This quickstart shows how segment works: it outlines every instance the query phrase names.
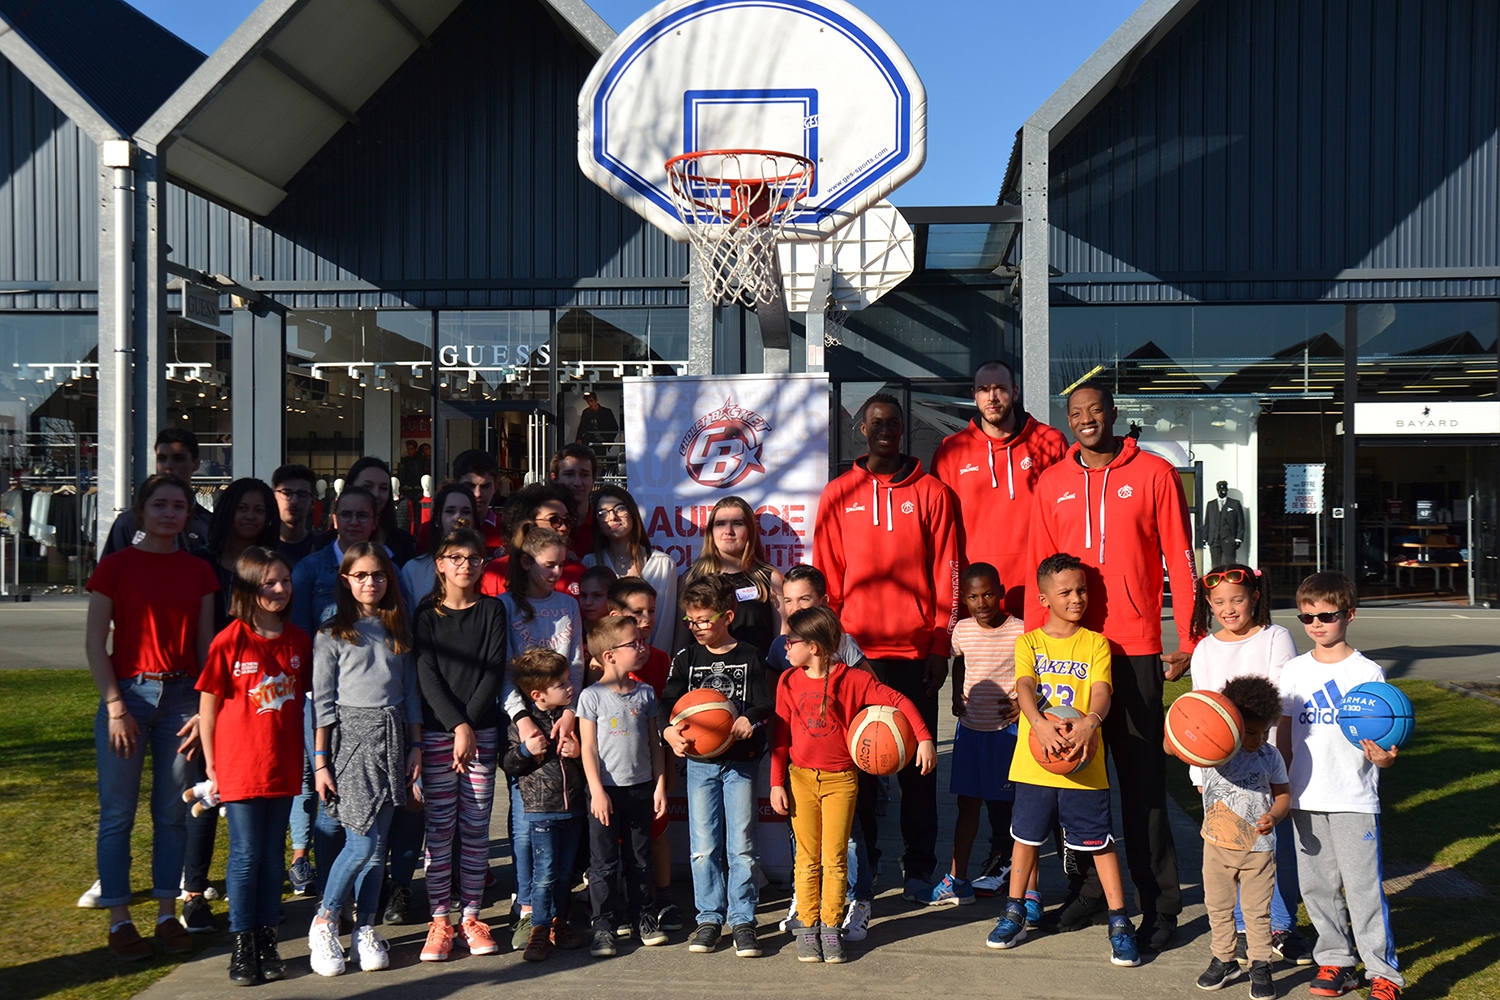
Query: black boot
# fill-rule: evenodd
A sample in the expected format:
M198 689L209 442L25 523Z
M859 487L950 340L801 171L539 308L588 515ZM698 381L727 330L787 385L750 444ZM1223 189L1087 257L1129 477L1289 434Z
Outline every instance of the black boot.
M260 974L260 964L257 948L256 933L252 931L242 931L234 934L234 946L229 968L229 977L232 983L239 985L252 985L258 981Z
M278 951L277 940L277 928L273 926L266 926L258 929L256 933L257 941L257 953L261 976L267 981L277 981L286 977L286 966Z

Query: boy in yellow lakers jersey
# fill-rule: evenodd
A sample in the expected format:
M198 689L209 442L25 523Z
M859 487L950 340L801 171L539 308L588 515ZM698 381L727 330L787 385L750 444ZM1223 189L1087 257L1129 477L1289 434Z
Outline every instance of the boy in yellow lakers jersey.
M1079 625L1088 606L1087 581L1081 561L1061 552L1045 559L1037 570L1039 598L1050 614L1042 627L1026 633L1016 641L1015 670L1017 698L1021 712L1016 751L1009 771L1015 790L1011 830L1014 841L1009 897L1005 913L987 938L988 947L1008 950L1026 937L1024 894L1037 863L1039 846L1047 839L1055 822L1061 822L1069 848L1092 857L1109 907L1109 933L1112 964L1134 967L1140 963L1133 927L1126 916L1122 878L1113 840L1109 785L1103 753L1097 753L1084 769L1071 774L1052 774L1039 765L1029 750L1032 730L1043 748L1060 756L1087 745L1099 730L1111 704L1111 652L1106 638ZM1062 706L1074 709L1081 715L1068 729L1043 716L1043 710Z

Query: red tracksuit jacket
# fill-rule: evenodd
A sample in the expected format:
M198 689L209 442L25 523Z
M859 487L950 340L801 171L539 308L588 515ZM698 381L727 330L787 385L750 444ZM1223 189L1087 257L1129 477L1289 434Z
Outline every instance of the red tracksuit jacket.
M1037 482L1031 528L1030 561L1033 568L1054 553L1065 552L1080 558L1088 570L1088 608L1081 625L1103 634L1116 649L1129 656L1161 653L1162 565L1164 558L1174 597L1173 610L1183 652L1193 650L1189 629L1197 583L1185 493L1178 472L1165 460L1141 450L1133 438L1123 437L1116 457L1103 469L1088 469L1078 461L1079 445L1073 444L1062 461L1045 470ZM1034 572L1028 583L1025 623L1028 631L1044 624L1047 613L1036 598L1038 591Z
M841 616L842 625L870 659L921 659L931 655L947 656L958 604L958 535L952 494L941 482L924 472L918 460L908 457L901 470L889 478L871 475L861 457L852 469L829 483L820 499L812 562L827 576L829 605Z
M1005 589L1005 611L1012 616L1023 617L1027 581L1034 577L1035 563L1030 561L1029 540L1034 490L1042 471L1061 460L1068 446L1063 434L1020 410L1018 431L1002 442L988 436L972 420L967 427L943 440L933 459L932 474L951 489L957 497L960 521L960 550L963 566L982 561L995 566Z

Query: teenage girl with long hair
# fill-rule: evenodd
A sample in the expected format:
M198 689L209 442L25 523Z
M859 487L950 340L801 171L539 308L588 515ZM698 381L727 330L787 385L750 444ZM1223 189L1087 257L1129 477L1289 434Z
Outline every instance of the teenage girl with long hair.
M1199 578L1189 635L1197 642L1190 664L1193 688L1221 692L1228 681L1245 676L1258 676L1279 687L1283 665L1298 654L1289 630L1271 621L1272 601L1268 576L1244 563L1216 567ZM1279 825L1276 840L1276 884L1271 907L1272 946L1290 963L1307 953L1307 947L1296 931L1296 916L1300 893L1293 833L1289 818ZM1240 929L1244 926L1243 914L1236 907L1235 920ZM1201 775L1192 768L1193 783L1201 785Z
M500 598L507 612L509 635L506 664L531 648L551 649L568 659L569 677L574 692L582 691L585 667L583 626L577 602L571 595L555 590L569 556L566 541L555 531L527 521L516 531L507 569L507 590ZM517 905L521 917L511 941L518 948L524 947L530 928L531 847L518 785L511 781L511 835L519 885ZM576 718L571 708L564 712L550 733L542 733L527 713L524 695L514 684L511 668L507 667L501 705L517 727L523 741L539 734L555 740L564 733L576 734Z
M386 837L395 810L403 808L421 769L422 710L407 618L394 585L396 571L381 545L365 541L349 548L341 562L336 611L331 621L318 632L314 642L314 775L317 792L329 816L343 827L346 842L327 875L322 904L308 935L312 970L325 977L343 973L345 964L338 937L339 910L353 889L357 915L354 943L360 966L367 971L389 966L387 942L375 931Z
M421 961L446 961L456 934L450 915L453 897L455 853L460 871L458 896L463 910L457 936L473 956L498 952L489 926L479 919L489 860L489 828L494 795L502 716L499 706L509 638L505 608L500 601L480 594L479 586L488 550L482 535L465 527L447 534L436 546L436 582L430 597L417 612L415 623L417 667L424 705L423 794L429 850L426 879L431 919Z
M908 698L877 680L872 672L852 668L836 659L843 633L836 614L824 605L795 611L788 620L787 656L792 668L782 672L777 684L776 713L779 720L772 739L771 806L778 815L790 815L796 844L795 885L798 910L803 919L797 928L799 962L844 962L840 932L847 891L847 849L858 793L858 773L849 752L848 726L858 712L869 705L887 705L900 710L912 726L918 741L915 761L924 776L935 768L935 744L919 712Z
M590 519L593 525L593 551L583 558L585 567L600 566L611 568L618 578L635 577L643 579L655 589L658 608L675 608L677 579L675 563L667 553L653 547L648 539L639 506L628 491L619 486L605 485L593 494L590 503ZM645 637L649 645L664 649L671 647L676 625L675 616L662 613L654 624L651 634Z
M739 496L729 496L718 501L711 510L703 531L703 546L700 554L684 576L683 587L708 574L723 574L735 588L737 603L730 635L755 648L764 659L781 627L779 613L782 575L766 561L760 536L759 523L750 504ZM674 648L684 648L690 639L684 627L679 633Z
M234 940L228 978L239 985L285 978L285 967L277 948L277 929L281 916L281 889L285 873L284 846L294 797L301 792L304 755L303 705L312 669L312 640L305 631L287 621L292 593L290 561L269 547L253 546L244 550L235 563L230 603L231 623L216 635L199 681L201 734L207 778L227 809L230 837L226 875L230 930Z
M152 895L158 902L154 936L168 954L190 953L194 946L174 914L183 867L187 809L180 795L190 783L190 760L198 748L197 694L193 686L212 640L216 578L206 562L177 547L194 509L189 483L170 473L149 477L136 492L137 541L101 559L86 587L90 594L86 626L86 656L100 700L94 723L100 814L96 853L100 886L99 906L109 910L109 951L127 961L149 958L153 950L136 929L130 917L131 842L147 745L152 752Z
M468 487L460 483L448 483L434 494L431 508L433 519L426 552L411 560L400 570L407 592L419 608L433 594L436 581L436 558L439 548L449 534L461 528L476 528L478 518L475 500Z
M370 492L377 501L377 525L372 539L385 546L391 559L399 569L416 555L416 544L412 536L398 527L392 493L392 474L386 462L373 456L365 456L356 461L350 468L345 480L347 486L355 486Z

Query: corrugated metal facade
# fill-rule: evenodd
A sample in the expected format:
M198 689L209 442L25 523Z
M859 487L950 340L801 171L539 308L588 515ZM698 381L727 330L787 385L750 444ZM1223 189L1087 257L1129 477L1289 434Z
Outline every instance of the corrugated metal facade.
M72 310L97 308L98 227L97 223L98 171L96 146L9 62L0 58L0 310Z
M1125 84L1095 109L1051 153L1050 206L1054 302L1239 301L1496 296L1500 291L1500 8L1496 0L1203 0L1141 63Z
M173 260L263 287L294 308L360 307L483 308L685 303L686 251L584 178L574 158L577 94L594 58L531 0L500 3L471 1L437 31L432 49L418 52L360 112L360 124L346 126L289 186L289 198L264 222L245 218L174 187L166 210Z

